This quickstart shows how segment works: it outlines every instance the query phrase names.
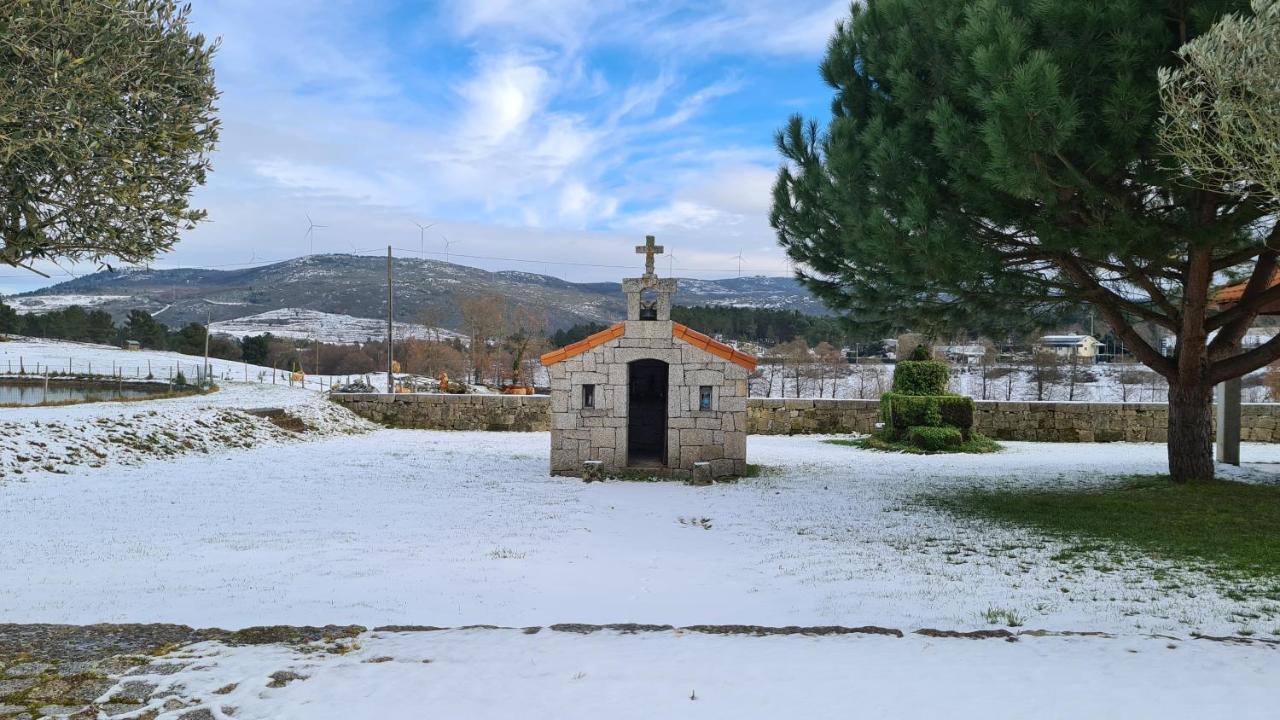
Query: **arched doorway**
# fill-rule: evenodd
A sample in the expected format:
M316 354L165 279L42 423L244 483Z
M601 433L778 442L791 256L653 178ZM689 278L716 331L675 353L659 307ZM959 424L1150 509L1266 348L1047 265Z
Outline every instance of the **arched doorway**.
M664 466L667 462L667 416L668 364L662 361L650 359L629 362L628 395L628 432L627 465L632 466Z

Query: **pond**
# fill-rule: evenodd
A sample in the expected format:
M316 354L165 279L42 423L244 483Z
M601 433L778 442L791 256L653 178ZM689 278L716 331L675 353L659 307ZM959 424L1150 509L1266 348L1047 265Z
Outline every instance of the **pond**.
M164 394L170 390L166 384L154 383L143 384L89 383L50 382L46 391L44 382L0 380L0 406L32 406L46 404L83 403L142 398Z

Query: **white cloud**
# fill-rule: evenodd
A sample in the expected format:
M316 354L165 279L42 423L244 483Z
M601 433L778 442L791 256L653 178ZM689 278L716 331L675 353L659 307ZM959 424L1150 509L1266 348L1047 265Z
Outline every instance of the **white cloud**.
M766 219L776 155L767 138L733 133L732 119L712 118L725 99L780 104L782 99L753 97L755 74L781 62L817 63L835 18L848 13L844 0L712 0L694 5L673 0L459 0L404 20L405 6L371 0L204 0L192 10L197 30L223 39L217 62L223 132L209 184L197 192L194 205L209 209L211 221L190 232L163 264L218 265L293 256L304 252L305 211L327 226L315 239L318 252L391 244L419 247L415 221L430 221L473 254L613 265L631 263L630 247L643 232L658 232L687 267L699 262L722 271L742 247L754 272L786 272ZM575 279L616 279L617 270L548 264L545 269ZM621 54L630 60L621 70L598 59Z
M767 222L770 193L774 177L772 170L759 165L744 164L734 159L706 170L685 173L674 190L672 200L647 212L637 214L619 221L617 228L637 234L646 233L657 234L678 256L677 267L718 269L721 273L737 267L736 254L743 253L743 272L750 274L783 274L789 272L789 266L775 245L773 233Z
M522 130L536 112L542 110L547 98L549 78L546 70L515 55L506 55L486 61L478 74L467 81L457 92L468 102L461 128L464 140L490 146L497 145Z
M451 3L456 33L464 38L496 34L553 42L567 49L573 49L580 45L585 31L602 14L617 4L606 0L460 0Z

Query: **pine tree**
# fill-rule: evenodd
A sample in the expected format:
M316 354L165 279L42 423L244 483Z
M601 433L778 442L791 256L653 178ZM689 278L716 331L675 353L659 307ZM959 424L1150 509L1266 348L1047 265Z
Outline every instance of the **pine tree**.
M145 311L135 309L130 311L123 329L124 338L139 341L144 347L163 350L167 348L168 342L168 334L166 326L155 321L153 317Z
M1246 0L1125 0L869 0L837 27L821 71L835 91L829 128L794 116L777 138L786 162L776 183L771 221L805 284L832 307L860 323L921 330L961 327L980 330L1015 317L1049 319L1064 308L1091 303L1130 353L1168 380L1170 409L1168 440L1170 470L1176 481L1212 479L1211 400L1213 386L1280 359L1280 339L1243 351L1240 341L1261 307L1280 297L1280 288L1268 289L1277 261L1280 234L1266 201L1245 192L1215 192L1183 182L1184 170L1159 144L1159 71L1180 61L1177 50L1228 12L1249 12ZM1226 310L1211 307L1213 278L1229 271L1251 278L1243 301ZM1166 357L1134 329L1138 322L1152 323L1178 339L1173 356Z

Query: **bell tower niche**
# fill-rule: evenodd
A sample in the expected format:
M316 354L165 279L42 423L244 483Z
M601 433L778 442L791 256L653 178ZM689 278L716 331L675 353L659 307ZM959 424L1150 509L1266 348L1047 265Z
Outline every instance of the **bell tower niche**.
M663 253L664 247L655 244L654 236L647 236L645 244L636 248L636 253L646 255L645 274L638 278L623 279L622 288L627 297L627 321L670 321L673 297L677 288L677 280L673 278L661 279L657 277L654 268L654 256Z

